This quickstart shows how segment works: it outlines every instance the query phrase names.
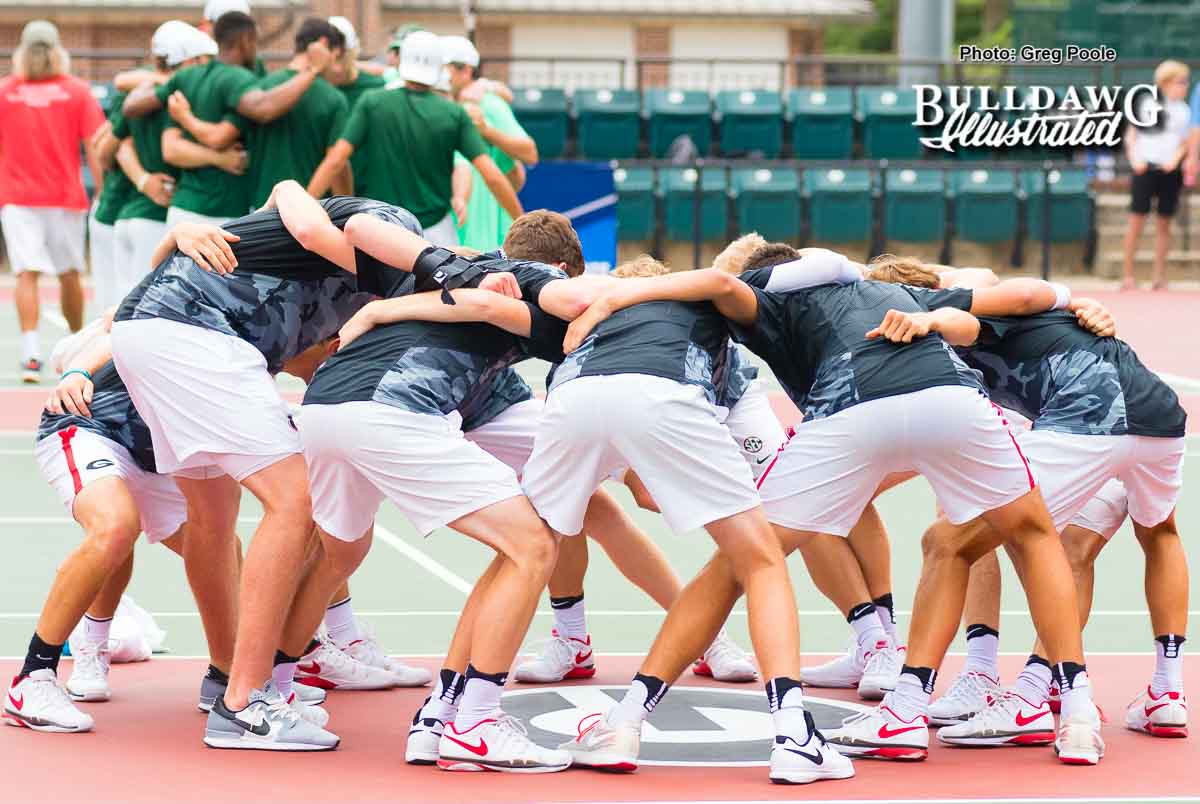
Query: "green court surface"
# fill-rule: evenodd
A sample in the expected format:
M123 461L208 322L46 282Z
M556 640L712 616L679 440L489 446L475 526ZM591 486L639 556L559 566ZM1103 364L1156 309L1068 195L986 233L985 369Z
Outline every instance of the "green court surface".
M447 529L421 540L396 510L385 504L379 515L376 540L370 555L351 582L356 609L375 627L385 649L400 655L439 655L444 649L471 584L490 558L487 549ZM4 556L0 600L0 656L22 655L57 564L79 539L79 531L42 478L32 456L34 420L25 427L0 434L0 481L5 489L0 514L0 538ZM1141 552L1127 523L1098 560L1094 612L1086 633L1086 645L1091 652L1150 653L1152 636L1144 604ZM615 571L607 557L593 545L586 593L591 627L597 652L641 654L648 648L663 612ZM167 646L174 656L200 656L206 651L180 560L169 551L140 543L130 592L168 631ZM896 600L903 630L920 567L920 536L934 516L934 498L926 482L919 478L884 494L877 503L892 537ZM826 653L842 650L848 631L844 621L812 586L798 557L791 559L805 652ZM663 547L681 577L688 579L714 551L704 532L673 534L657 514L634 510L635 519ZM1032 646L1033 630L1020 589L1006 561L1001 648L1024 653ZM0 402L16 382L16 329L11 306L0 310ZM1200 526L1200 480L1193 474L1180 502L1178 520L1193 562L1197 556L1190 534ZM246 541L252 533L259 507L247 494L238 531ZM529 642L548 636L551 623L548 602L544 600L529 636ZM537 391L543 387L546 366L530 362L520 369ZM736 638L747 645L744 610L740 605L729 625ZM50 320L42 320L46 350L63 331ZM1192 436L1188 448L1190 460L1200 459L1200 439ZM627 508L635 509L628 492L610 483ZM286 390L297 391L301 385L292 378L280 378ZM1193 574L1192 600L1199 600L1197 580ZM764 367L764 376L774 389L779 388Z

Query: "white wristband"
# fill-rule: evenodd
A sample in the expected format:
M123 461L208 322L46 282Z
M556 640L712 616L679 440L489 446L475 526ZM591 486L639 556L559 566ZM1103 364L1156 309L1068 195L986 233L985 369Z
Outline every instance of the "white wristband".
M1056 296L1055 305L1050 309L1059 310L1066 308L1069 304L1071 300L1071 291L1067 286L1061 283L1052 283L1049 285L1054 289Z

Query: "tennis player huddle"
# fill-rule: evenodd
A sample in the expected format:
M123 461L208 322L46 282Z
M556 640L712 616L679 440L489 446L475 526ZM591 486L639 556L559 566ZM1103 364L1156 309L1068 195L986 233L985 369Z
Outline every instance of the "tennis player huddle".
M1147 556L1146 585L1157 655L1154 675L1126 712L1126 726L1156 736L1187 736L1182 664L1189 578L1173 511L1181 486L1185 415L1174 393L1119 339L1107 310L1059 285L883 257L864 267L832 252L740 238L708 269L670 274L647 257L606 276L584 275L579 241L565 217L537 211L516 220L501 252L468 256L429 244L407 210L361 198L312 199L297 182L281 182L264 208L223 227L181 222L161 242L148 276L60 360L63 376L38 429L37 460L86 535L61 568L3 712L10 722L42 731L89 731L94 721L72 701L108 698L108 662L101 639L84 646L86 673L61 687L55 673L63 641L82 617L98 634L139 531L180 551L209 642L211 664L201 689L206 745L221 748L328 751L339 744L322 707L322 662L337 654L403 684L434 683L407 736L406 761L456 771L554 772L573 766L635 771L642 724L687 668L725 680L763 679L775 729L769 778L783 784L853 777L852 757L924 760L934 722L941 742L958 745L1051 744L1063 763L1097 764L1105 750L1080 640L1091 598L1091 562L1127 515ZM436 679L385 657L367 633L336 636L329 616L370 547L375 514L386 498L425 535L444 525L496 551L467 600ZM535 745L500 698L543 589L549 585L556 628L543 653L516 666L517 680L548 683L596 672L583 602L584 533L600 542L627 576L669 610L662 628L620 703L581 721L578 736L559 747ZM872 502L880 491L920 474L933 486L941 512L922 540L924 565L905 648L894 630L886 532ZM855 632L847 654L822 667L801 668L798 615L785 557L795 550ZM995 552L1003 545L1019 572L1039 639L1016 686L1001 689L996 669ZM601 486L618 477L677 531L706 530L716 549L698 575L682 586L660 553ZM854 686L877 707L820 731L804 704L803 686ZM768 364L805 419L784 435L741 349L750 349ZM938 668L962 618L968 600L968 665L946 695L931 703ZM261 502L264 512L243 559L234 531L243 486ZM743 594L757 669L723 633L725 619ZM553 363L545 401L534 398L512 366L532 356ZM281 399L273 376L283 370L309 382L298 416ZM1031 430L1010 426L1011 410L1030 420Z

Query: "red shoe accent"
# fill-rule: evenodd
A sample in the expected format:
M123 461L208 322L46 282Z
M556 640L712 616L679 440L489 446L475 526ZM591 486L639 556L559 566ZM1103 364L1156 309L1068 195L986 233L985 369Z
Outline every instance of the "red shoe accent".
M474 745L460 740L444 732L443 736L474 754L478 756L486 756L488 749L486 742L481 737L478 745Z
M473 763L456 760L445 760L439 759L436 764L440 769L448 771L460 771L475 772L492 770L485 766Z
M307 664L298 664L296 669L298 673L302 673L315 675L319 675L321 671L321 667L317 661L312 661Z
M1017 714L1016 713L1015 721L1018 726L1024 727L1044 716L1052 714L1048 710L1037 713L1031 717L1024 717L1019 710Z
M13 706L19 711L23 709L23 696L19 699L15 698L10 690L8 694L9 699Z
M693 664L693 673L698 676L709 677L713 677L713 672L706 660L700 659Z
M593 666L581 667L573 667L564 677L564 679L575 679L590 678L594 676L596 672L596 668L594 664Z
M1151 736L1165 738L1184 738L1188 737L1188 726L1148 726L1147 731Z
M884 759L903 761L921 761L927 758L927 749L894 747L892 748L876 748L871 750L866 756Z
M587 769L597 770L605 772L611 772L628 773L636 771L638 767L636 763L624 762L620 762L608 765L589 765Z
M1089 766L1097 764L1084 758L1066 757L1059 755L1059 759L1062 763L1070 765L1076 765Z
M1034 733L1019 735L1008 740L1007 743L1013 745L1030 745L1037 746L1046 745L1054 741L1054 734L1050 732Z
M5 718L12 722L14 724L21 727L29 727L29 725L21 719L5 712Z
M590 658L592 657L594 651L590 650L585 654L581 652L577 652L574 659L575 664L581 665Z
M1056 700L1048 701L1048 706L1051 712L1055 714L1060 714L1061 710L1061 705L1060 701Z
M307 677L305 678L296 678L295 683L304 684L308 686L316 687L328 690L336 689L337 685L335 683L319 677Z

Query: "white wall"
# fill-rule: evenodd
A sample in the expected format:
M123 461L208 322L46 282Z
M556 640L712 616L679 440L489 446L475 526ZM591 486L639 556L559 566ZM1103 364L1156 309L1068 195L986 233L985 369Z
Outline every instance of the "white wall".
M725 23L683 23L672 25L671 54L675 59L768 59L782 61L788 59L788 29L786 25L748 22L742 23L732 20ZM781 74L778 67L718 63L710 73L704 64L678 64L671 67L671 84L676 87L713 90L752 88L780 89Z
M617 58L625 61L625 85L632 87L634 83L633 57L636 48L633 22L595 18L569 23L518 20L512 23L512 54L523 59L535 59L539 57L561 57L570 53L591 58ZM617 64L603 65L580 62L557 62L553 77L548 64L532 61L513 65L509 78L513 86L543 86L549 84L561 86L569 91L578 88L614 88L620 86L620 68Z

